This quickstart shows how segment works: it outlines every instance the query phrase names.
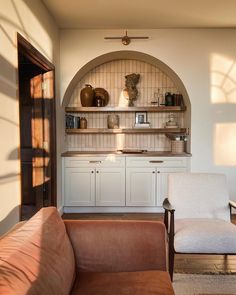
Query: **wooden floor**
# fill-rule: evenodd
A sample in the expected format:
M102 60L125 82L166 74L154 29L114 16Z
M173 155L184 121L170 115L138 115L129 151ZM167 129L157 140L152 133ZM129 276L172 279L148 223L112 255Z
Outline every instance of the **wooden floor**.
M201 255L177 254L175 257L175 272L180 273L210 274L236 274L236 255L230 255L226 256L222 255ZM74 213L67 214L63 214L63 219L76 219L85 220L89 219L96 220L111 220L152 220L163 221L163 214L150 213L150 214L143 213L139 213L103 214L88 214L84 213L80 214ZM236 223L236 214L233 217L233 223Z

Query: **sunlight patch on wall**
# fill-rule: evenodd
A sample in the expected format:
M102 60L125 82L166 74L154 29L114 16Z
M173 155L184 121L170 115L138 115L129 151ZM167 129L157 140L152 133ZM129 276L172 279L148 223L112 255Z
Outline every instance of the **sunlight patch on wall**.
M214 138L214 161L216 165L227 166L235 166L236 164L236 123L219 123L215 125Z
M236 103L236 62L233 60L221 55L217 54L212 54L211 61L211 101L213 104L222 103Z

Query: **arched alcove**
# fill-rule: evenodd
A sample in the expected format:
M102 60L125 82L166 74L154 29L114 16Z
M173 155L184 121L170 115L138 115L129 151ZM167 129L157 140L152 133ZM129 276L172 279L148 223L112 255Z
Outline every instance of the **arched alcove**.
M178 76L174 70L164 63L158 59L154 57L144 53L135 51L115 51L99 56L85 64L75 75L68 86L63 99L63 105L64 107L68 106L78 84L91 72L92 72L97 68L103 65L111 63L115 61L124 60L134 60L146 63L151 65L157 68L167 76L174 84L179 93L183 94L184 103L187 109L184 115L184 125L190 132L191 128L191 105L189 97L184 85L182 81ZM187 152L190 152L190 133L189 135L189 140L187 146ZM92 85L95 87L103 87L103 85ZM158 85L155 87L158 88Z

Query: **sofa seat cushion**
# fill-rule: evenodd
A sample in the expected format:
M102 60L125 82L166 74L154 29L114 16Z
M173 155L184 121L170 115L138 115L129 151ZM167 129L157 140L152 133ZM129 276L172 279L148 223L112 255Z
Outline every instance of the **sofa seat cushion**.
M175 230L174 247L176 252L183 253L214 253L218 254L229 253L236 254L236 226L229 222L223 220L217 219L198 219L193 218L191 219L175 219Z
M78 274L78 277L71 295L127 295L147 295L151 294L160 295L168 294L173 295L174 293L170 278L168 273L164 271L141 271L137 272L128 272L106 273L84 273L82 272Z

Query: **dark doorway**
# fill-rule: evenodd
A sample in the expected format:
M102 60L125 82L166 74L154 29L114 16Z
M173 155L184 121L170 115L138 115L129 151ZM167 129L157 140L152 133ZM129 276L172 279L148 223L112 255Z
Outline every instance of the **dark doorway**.
M56 206L56 133L55 110L55 99L54 90L55 86L54 71L54 66L26 40L18 33L18 71L19 91L20 125L20 147L21 169L21 220L25 220L29 218L41 208L48 206Z

